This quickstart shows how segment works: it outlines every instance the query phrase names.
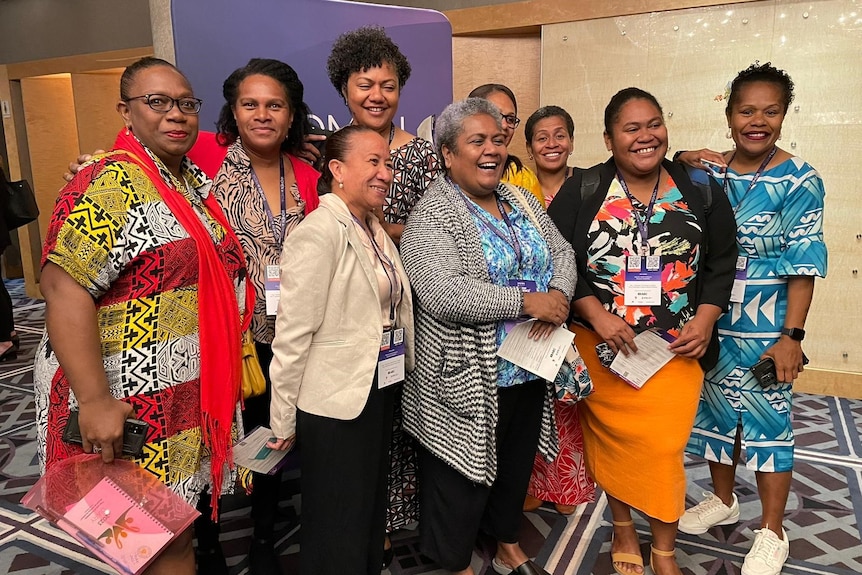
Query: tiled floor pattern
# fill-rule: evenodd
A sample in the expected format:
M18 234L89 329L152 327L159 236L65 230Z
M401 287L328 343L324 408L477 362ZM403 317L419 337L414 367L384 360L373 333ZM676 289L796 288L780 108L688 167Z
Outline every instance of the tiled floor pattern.
M862 401L799 394L795 396L794 424L797 435L797 462L785 525L791 540L791 558L784 569L784 575L862 574L862 543L859 536L862 523ZM16 304L16 323L24 352L16 362L0 364L0 574L37 575L108 573L112 572L77 546L63 532L21 507L19 501L38 476L33 418L32 362L34 350L42 331L44 304L24 297L21 281L6 282ZM607 575L613 572L609 556L611 528L604 498L581 507L569 518L562 517L550 507L523 515L522 546L554 575ZM686 575L736 575L758 525L759 507L753 473L741 468L736 482L743 515L739 524L714 529L700 537L681 535L678 544L678 561ZM247 573L245 554L252 528L245 496L234 496L223 504L222 543L233 574ZM278 542L285 574L296 573L300 502L297 474L286 475L281 506L280 538ZM415 531L402 531L394 537L396 559L390 569L391 575L436 575L442 573L417 551ZM690 503L695 503L709 486L707 467L701 462L687 461ZM490 541L479 540L473 564L478 575L494 573L488 565L494 549ZM649 551L649 534L646 522L639 516L636 521L645 557Z

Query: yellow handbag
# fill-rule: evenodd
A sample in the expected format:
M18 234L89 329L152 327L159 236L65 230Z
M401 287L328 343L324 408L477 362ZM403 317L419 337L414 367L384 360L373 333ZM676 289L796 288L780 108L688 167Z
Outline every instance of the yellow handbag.
M264 394L266 387L266 381L260 365L252 334L250 329L244 332L242 346L242 390L244 399L246 399Z

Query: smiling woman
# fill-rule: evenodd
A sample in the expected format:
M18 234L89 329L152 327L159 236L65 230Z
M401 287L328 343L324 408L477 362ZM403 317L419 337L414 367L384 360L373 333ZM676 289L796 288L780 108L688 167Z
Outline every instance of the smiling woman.
M232 489L236 478L232 455L240 386L240 312L249 309L254 294L245 287L246 272L240 247L202 172L185 156L197 137L199 104L186 78L169 62L146 57L124 70L117 108L125 123L112 151L83 166L58 197L44 247L41 287L46 303L46 333L36 354L35 385L40 464L43 469L82 452L82 448L62 441L63 430L73 409L78 411L84 452L100 451L104 462L120 456L125 419L136 412L150 423L144 457L135 461L193 505L208 487L217 505L219 494ZM147 574L194 574L195 568L190 529L184 533L148 568Z
M556 453L551 384L494 355L513 320L526 316L537 319L530 334L541 338L566 320L575 283L574 255L535 197L500 181L507 157L500 110L486 99L471 98L449 105L438 118L436 141L447 175L436 179L409 219L401 250L417 299L417 368L408 375L404 393L405 429L418 439L422 551L445 569L464 575L474 574L469 562L480 525L498 541L493 569L498 573L544 574L527 556L517 542L523 504L537 447L546 457Z
M601 177L593 193L584 196L581 188L585 170L574 170L549 208L549 214L578 253L578 285L572 306L579 349L595 382L596 392L578 404L584 435L584 458L590 474L606 493L613 517L614 537L611 552L615 571L623 575L639 575L644 572L638 537L631 518L632 507L647 515L653 537L650 562L657 575L681 575L674 554L677 525L685 504L685 479L682 454L695 417L703 370L716 364L718 347L714 323L727 308L737 255L733 234L733 212L718 186L707 195L693 185L684 170L665 159L669 137L657 99L639 88L625 88L612 97L605 110L605 143L613 157L596 168ZM675 341L668 347L675 355L638 390L600 364L595 346L604 344L625 355L637 353L634 336L653 327L669 332Z
M383 562L389 450L394 404L404 370L413 368L413 331L412 292L395 246L371 211L381 207L393 175L387 142L371 128L349 125L331 136L327 143L322 185L332 192L321 197L319 208L301 223L286 240L283 254L279 309L276 325L271 372L273 388L271 427L277 439L270 447L289 450L298 434L302 441L302 515L300 573L306 575L380 574ZM392 342L385 349L380 341Z

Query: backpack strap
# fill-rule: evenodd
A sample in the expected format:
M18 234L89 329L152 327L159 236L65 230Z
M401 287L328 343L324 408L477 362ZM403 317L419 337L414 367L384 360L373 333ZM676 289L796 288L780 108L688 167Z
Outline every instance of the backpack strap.
M581 178L580 194L582 202L594 194L599 187L601 176L601 171L603 164L599 163L583 171Z
M686 165L684 165L685 170L691 182L701 193L703 199L704 211L707 215L710 211L712 203L712 189L710 181L710 177L706 171Z

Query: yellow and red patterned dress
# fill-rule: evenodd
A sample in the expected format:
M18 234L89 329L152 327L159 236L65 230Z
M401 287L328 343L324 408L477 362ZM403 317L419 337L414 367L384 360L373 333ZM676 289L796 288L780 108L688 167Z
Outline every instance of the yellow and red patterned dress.
M170 210L142 169L121 152L100 157L85 167L61 193L55 207L43 251L43 266L49 261L59 266L88 291L95 301L104 367L112 395L133 405L137 417L150 424L143 456L135 461L194 506L201 491L211 483L208 455L201 436L200 354L198 312L198 259L195 243ZM63 443L62 434L70 410L78 406L46 332L37 350L34 375L38 447L41 472L54 463L83 452L80 446ZM245 266L241 249L203 205L212 183L187 157L182 164L182 183L150 152L164 182L180 191L209 231L220 260L234 284L238 302L245 302ZM236 473L224 473L223 492L229 492L236 478Z

